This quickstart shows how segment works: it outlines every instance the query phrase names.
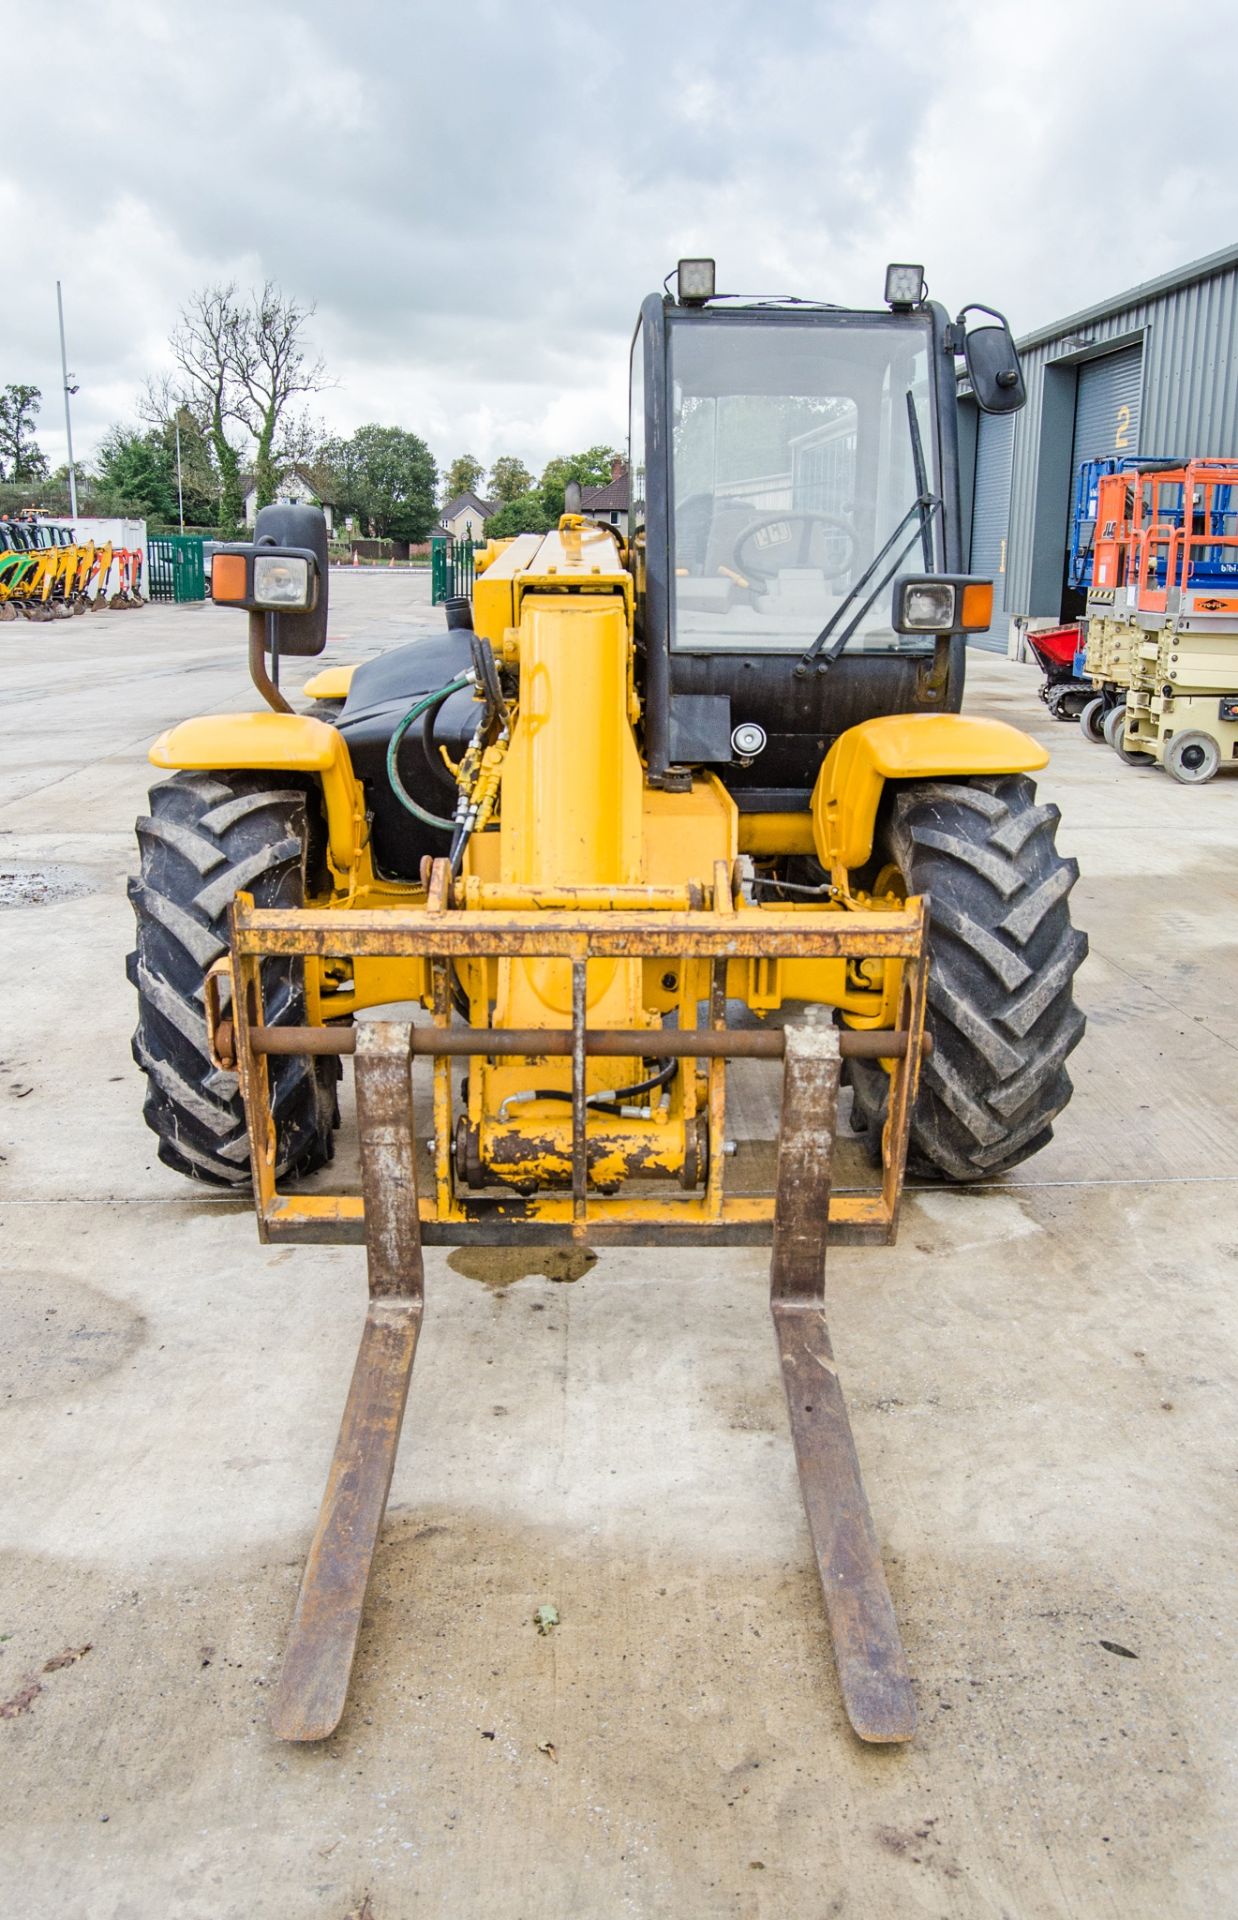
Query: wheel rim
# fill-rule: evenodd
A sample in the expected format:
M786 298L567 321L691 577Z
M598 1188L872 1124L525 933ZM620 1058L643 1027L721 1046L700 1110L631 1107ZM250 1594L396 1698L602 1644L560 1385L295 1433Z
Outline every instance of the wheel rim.
M1210 737L1197 735L1184 735L1170 746L1166 756L1166 765L1176 779L1187 784L1203 784L1210 780L1217 771L1220 763L1220 753L1216 744Z

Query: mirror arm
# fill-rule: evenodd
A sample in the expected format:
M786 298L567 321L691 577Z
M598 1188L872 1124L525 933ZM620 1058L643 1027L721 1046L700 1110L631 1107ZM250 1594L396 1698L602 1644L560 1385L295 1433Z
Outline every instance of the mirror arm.
M291 713L295 711L271 678L266 668L265 651L265 636L266 614L252 611L249 615L249 669L252 680L257 690L270 707L276 712Z

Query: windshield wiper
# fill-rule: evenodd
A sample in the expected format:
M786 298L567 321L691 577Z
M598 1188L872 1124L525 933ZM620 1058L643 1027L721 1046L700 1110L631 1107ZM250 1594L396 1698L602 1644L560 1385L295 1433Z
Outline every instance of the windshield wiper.
M814 669L823 673L841 654L879 596L889 585L919 537L921 543L926 573L935 572L932 551L931 522L943 504L940 496L929 493L926 464L913 393L909 387L906 394L908 421L917 494L901 520L798 662L794 670L797 677L805 677ZM841 621L903 535L913 516L918 516L918 525L837 638L832 638Z

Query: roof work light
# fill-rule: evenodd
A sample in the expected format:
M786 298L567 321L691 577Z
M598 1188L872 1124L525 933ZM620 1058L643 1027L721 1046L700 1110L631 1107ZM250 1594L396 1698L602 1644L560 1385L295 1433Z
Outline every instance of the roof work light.
M713 258L690 258L679 260L677 267L677 295L680 305L700 305L714 297L716 268Z
M907 310L919 304L923 300L925 292L924 270L922 265L892 263L886 268L884 300L894 310Z

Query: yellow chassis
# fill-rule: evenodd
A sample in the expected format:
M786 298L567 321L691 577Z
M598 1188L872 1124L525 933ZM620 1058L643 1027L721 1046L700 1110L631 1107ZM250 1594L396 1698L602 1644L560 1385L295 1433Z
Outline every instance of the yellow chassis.
M854 877L869 865L885 781L1020 772L1044 765L1046 751L1005 723L946 714L888 715L848 730L823 761L808 812L743 815L723 782L707 771L674 790L648 783L638 749L632 587L612 537L565 522L557 535L519 539L494 552L476 585L476 626L519 687L455 772L476 818L456 879L439 869L439 894L385 879L375 869L364 796L340 731L309 716L271 712L190 720L157 741L150 758L166 768L257 768L312 777L320 786L327 829L327 883L306 909L280 921L238 906L234 952L238 1006L254 991L261 954L282 952L304 960L310 1025L342 1021L367 1008L412 1000L446 1023L454 1000L472 1029L537 1034L597 1029L631 1036L628 1054L592 1059L578 1073L564 1056L530 1045L518 1055L480 1048L469 1067L467 1100L451 1166L449 1065L440 1060L435 1084L436 1196L426 1223L445 1235L489 1218L502 1227L581 1229L582 1185L589 1190L590 1220L768 1231L769 1207L722 1196L724 1062L672 1071L655 1085L647 1065L671 1015L682 1030L695 1028L703 1004L717 1025L734 999L761 1017L793 1002L833 1007L851 1030L894 1031L908 1003L905 964L923 960L924 917L904 906L898 875L880 874L865 892ZM822 896L775 907L744 899L740 860L775 861L812 853L830 880ZM236 1038L260 1181L265 1143L262 1072L246 1058L240 1021ZM628 1197L619 1190L655 1180L680 1183L685 1199ZM893 1188L880 1211L855 1203L853 1222L892 1231ZM289 1217L259 1185L266 1230L273 1233ZM500 1183L513 1196L498 1206L462 1197ZM344 1219L326 1206L321 1221L332 1230Z

